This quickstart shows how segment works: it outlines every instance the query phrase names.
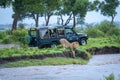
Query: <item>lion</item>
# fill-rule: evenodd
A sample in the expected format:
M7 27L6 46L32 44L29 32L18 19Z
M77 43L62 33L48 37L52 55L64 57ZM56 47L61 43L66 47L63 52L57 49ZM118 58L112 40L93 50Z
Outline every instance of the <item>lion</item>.
M70 48L72 52L72 56L75 57L75 51L79 46L79 42L73 42L71 43L65 39L60 39L60 42L64 49L70 47Z

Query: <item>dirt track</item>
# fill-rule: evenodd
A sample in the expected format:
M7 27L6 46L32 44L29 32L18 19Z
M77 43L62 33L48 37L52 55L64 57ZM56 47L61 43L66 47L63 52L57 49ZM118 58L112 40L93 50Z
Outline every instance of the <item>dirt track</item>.
M115 80L119 80L118 79L120 76L120 54L109 54L105 55L97 55L93 56L91 60L89 61L88 65L71 65L55 66L34 66L28 67L12 68L8 68L0 69L0 80L105 80L105 77L103 76L107 76L111 74L112 72L115 76Z

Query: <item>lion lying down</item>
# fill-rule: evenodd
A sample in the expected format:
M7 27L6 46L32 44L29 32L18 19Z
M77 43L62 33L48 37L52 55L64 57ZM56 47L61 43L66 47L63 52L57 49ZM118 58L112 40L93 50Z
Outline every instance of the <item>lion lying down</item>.
M71 43L69 42L65 39L60 39L60 42L63 47L64 48L68 48L69 46L72 52L72 56L75 57L75 51L79 46L79 42L73 42Z

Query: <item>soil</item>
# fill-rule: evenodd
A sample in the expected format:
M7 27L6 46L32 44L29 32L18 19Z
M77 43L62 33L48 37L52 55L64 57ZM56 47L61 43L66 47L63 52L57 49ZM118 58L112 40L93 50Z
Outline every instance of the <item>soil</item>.
M94 47L90 49L86 50L93 55L102 54L113 54L120 53L120 48L114 46L110 47L106 46L102 48L100 48Z

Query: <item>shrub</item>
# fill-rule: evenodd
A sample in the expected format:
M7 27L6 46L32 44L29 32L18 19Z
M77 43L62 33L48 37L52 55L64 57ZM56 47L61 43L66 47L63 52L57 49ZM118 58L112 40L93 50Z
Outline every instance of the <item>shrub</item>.
M100 24L95 26L97 27L97 28L105 34L107 33L111 26L110 22L106 21L105 21Z
M109 28L109 29L107 33L108 36L117 35L115 36L120 36L120 29L116 27L113 27Z
M101 31L95 28L92 28L88 29L84 32L88 34L88 36L93 38L100 37L104 37L104 33Z
M115 80L114 74L113 73L108 76L104 78L107 80Z
M25 36L27 35L27 31L26 30L22 30L21 29L17 30L14 30L12 33L12 39L15 41L19 42L24 43Z
M109 37L110 42L112 43L116 43L120 44L120 37L115 35L113 35Z
M4 31L0 31L0 39L4 39L5 37L6 35L7 37L7 33Z
M3 39L1 43L8 44L12 42L12 41L10 37L11 36L5 36L5 38Z
M79 57L80 57L86 60L89 60L91 56L90 53L89 53L85 50L76 50L76 56Z

